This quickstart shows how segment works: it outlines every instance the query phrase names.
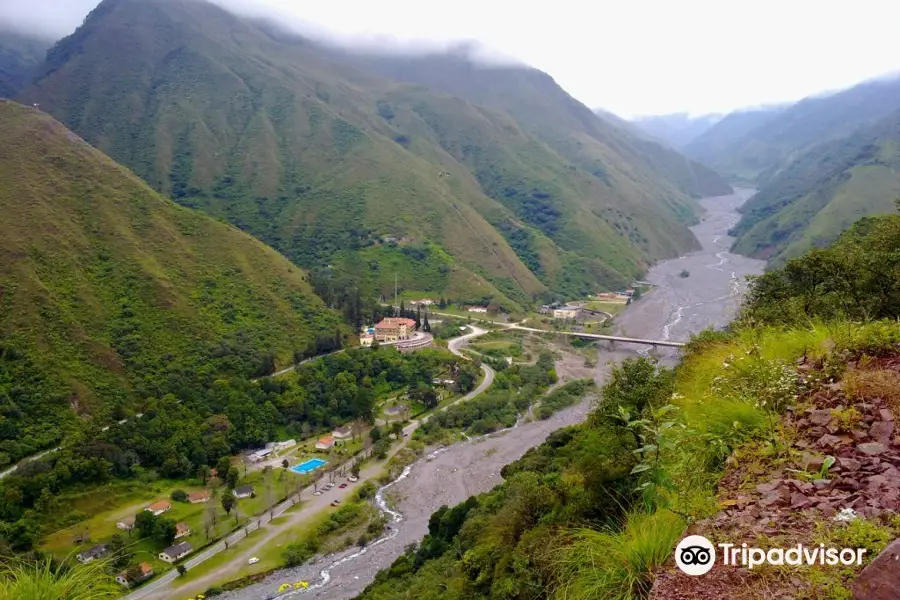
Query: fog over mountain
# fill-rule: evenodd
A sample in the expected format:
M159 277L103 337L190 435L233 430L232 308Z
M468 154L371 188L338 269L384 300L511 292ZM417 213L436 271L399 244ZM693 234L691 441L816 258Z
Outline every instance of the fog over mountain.
M764 0L759 3L733 3L726 10L709 0L661 1L588 5L570 0L555 3L553 12L504 0L492 3L463 0L437 14L410 0L397 0L387 9L381 4L355 1L300 4L291 0L214 0L222 6L242 14L276 19L308 35L371 48L432 49L463 41L478 42L479 58L518 60L550 73L563 88L589 106L602 106L623 117L684 112L695 114L726 113L736 108L796 100L826 90L841 89L896 69L893 25L900 17L900 6L873 0L861 0L852 11L807 0L787 3ZM0 2L0 24L60 37L74 30L98 0L42 0L28 3ZM754 32L765 32L766 44L752 44Z

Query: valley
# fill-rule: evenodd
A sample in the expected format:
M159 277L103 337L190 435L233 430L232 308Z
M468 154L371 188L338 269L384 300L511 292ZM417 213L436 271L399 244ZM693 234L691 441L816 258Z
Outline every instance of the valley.
M597 397L590 394L580 404L556 413L547 420L521 423L514 428L436 450L410 468L407 476L391 486L386 496L391 506L403 518L389 522L393 529L384 541L363 550L353 549L316 560L307 565L276 572L260 583L218 597L230 600L260 600L266 598L308 597L323 600L344 600L355 597L370 583L378 571L387 567L412 543L417 543L428 531L429 518L442 505L453 506L500 483L502 467L518 459L530 448L542 443L552 431L583 421ZM703 249L680 258L662 262L651 269L646 278L656 286L653 292L632 304L616 317L616 331L638 337L650 337L686 340L690 335L708 327L722 327L730 321L739 305L744 287L744 277L762 272L762 262L730 254L727 231L738 218L737 208L753 194L751 189L739 189L734 195L706 198L700 202L706 211L701 223L691 228L703 245ZM602 343L597 367L585 367L581 358L568 349L556 362L561 381L589 377L600 383L605 381L612 364L647 353L642 348L619 343L612 351ZM310 581L309 589L277 593L283 583ZM671 365L677 359L677 352L660 349L660 358ZM680 278L677 274L684 268L691 269L691 278ZM327 569L327 580L320 572Z

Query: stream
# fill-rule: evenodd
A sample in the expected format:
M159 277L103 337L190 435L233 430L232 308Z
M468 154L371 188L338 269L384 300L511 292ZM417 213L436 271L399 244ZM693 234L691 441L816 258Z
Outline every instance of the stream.
M421 540L427 532L429 517L442 505L454 506L472 495L486 492L503 481L500 472L503 466L520 458L528 449L541 443L556 429L581 422L591 409L591 401L587 399L578 404L558 412L545 421L519 422L512 428L435 450L404 470L396 480L379 489L374 502L388 518L388 529L385 535L363 548L356 547L324 557L298 567L276 571L259 583L219 596L229 600L280 600L295 597L322 600L345 600L355 597L372 581L379 570L386 568L410 545ZM700 200L706 211L700 223L691 228L703 248L679 258L664 261L653 267L645 278L657 287L615 318L616 330L619 334L635 337L685 341L693 331L726 325L735 314L746 286L745 276L762 272L764 262L728 253L732 240L726 233L738 220L737 208L753 194L754 190L739 189L732 195ZM597 368L569 373L571 377L593 376L600 384L615 363L650 351L633 345L617 344L613 350L601 343ZM660 349L656 355L664 363L675 363L679 357L676 349ZM278 593L279 585L307 581L309 588Z

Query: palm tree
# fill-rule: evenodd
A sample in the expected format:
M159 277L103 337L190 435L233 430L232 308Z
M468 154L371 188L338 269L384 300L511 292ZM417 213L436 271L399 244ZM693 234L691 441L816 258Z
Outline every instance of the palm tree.
M65 563L57 563L49 558L39 562L11 561L0 565L0 600L99 600L112 599L121 595L121 589L105 570L107 561L96 561L84 566Z

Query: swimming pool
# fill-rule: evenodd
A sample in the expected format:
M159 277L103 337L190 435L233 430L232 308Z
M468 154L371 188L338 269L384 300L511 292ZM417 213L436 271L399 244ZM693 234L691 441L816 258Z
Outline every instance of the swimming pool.
M305 474L313 471L327 464L327 461L319 458L313 458L290 468L291 471L301 474Z

